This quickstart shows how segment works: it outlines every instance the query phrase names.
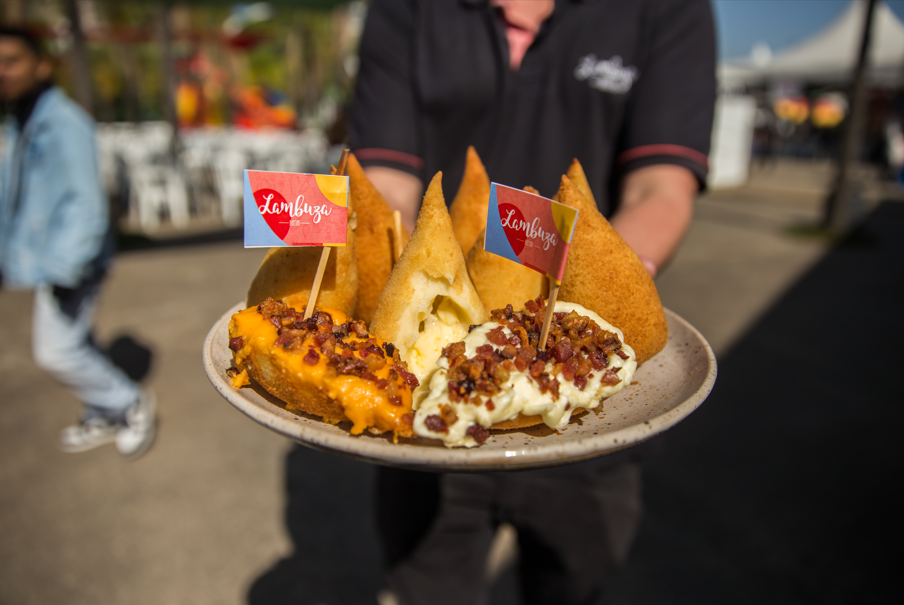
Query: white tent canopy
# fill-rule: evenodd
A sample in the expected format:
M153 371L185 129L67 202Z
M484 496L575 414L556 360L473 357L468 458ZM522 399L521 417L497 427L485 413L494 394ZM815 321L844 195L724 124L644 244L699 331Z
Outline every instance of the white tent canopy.
M854 0L839 17L822 31L803 41L773 55L767 48L755 48L749 57L725 60L719 64L719 80L723 87L757 84L771 80L792 79L808 82L829 84L850 81L853 75L862 34L867 5L866 0ZM877 2L873 18L867 77L872 84L898 85L904 78L904 26L884 2Z

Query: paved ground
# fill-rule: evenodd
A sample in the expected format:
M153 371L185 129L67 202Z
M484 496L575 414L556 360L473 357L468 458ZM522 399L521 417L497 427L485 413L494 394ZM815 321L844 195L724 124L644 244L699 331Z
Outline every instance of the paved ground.
M900 475L901 448L893 433L901 421L900 390L892 388L893 360L901 360L888 337L900 335L902 204L886 205L854 243L830 250L822 241L789 236L786 228L817 216L812 196L749 193L712 194L701 202L686 244L658 284L665 303L703 331L720 357L720 376L713 397L687 421L664 436L666 455L652 461L647 474L648 517L625 572L609 594L612 603L849 602L859 590L877 589L867 570L882 568L881 549L893 539L877 523L891 520L890 478ZM30 294L0 292L0 373L4 376L0 431L0 604L261 604L336 605L372 603L380 586L379 561L370 515L371 467L295 446L248 421L215 394L200 367L200 347L208 328L223 311L241 299L262 255L228 238L192 238L121 255L101 307L98 338L138 373L148 361L143 352L152 351L148 381L159 397L161 428L157 445L141 461L125 462L111 447L75 456L56 452L55 432L76 417L75 401L36 369L29 355ZM493 595L496 605L517 602L508 573Z

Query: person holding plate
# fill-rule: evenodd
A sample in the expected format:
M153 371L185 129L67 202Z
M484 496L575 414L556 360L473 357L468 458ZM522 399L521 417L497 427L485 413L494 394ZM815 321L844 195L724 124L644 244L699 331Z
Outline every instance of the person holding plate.
M574 157L581 161L600 209L654 276L673 254L691 222L694 200L705 183L715 96L715 39L712 12L707 0L643 0L617 3L601 0L373 0L361 40L360 65L351 117L350 144L373 184L412 228L426 179L442 169L447 201L462 177L466 147L473 144L493 181L516 187L531 185L549 197ZM486 559L497 526L507 522L517 529L522 597L529 604L585 604L597 602L609 575L625 559L642 517L640 448L550 470L487 474L428 474L381 467L378 471L378 520L390 586L402 605L484 603L487 598Z

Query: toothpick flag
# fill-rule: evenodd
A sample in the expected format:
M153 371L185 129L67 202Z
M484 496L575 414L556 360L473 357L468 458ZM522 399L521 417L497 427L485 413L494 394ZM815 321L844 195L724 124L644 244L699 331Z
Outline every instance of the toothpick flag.
M348 177L340 175L318 175L244 170L244 247L311 246L344 246L346 242L346 227L348 216Z

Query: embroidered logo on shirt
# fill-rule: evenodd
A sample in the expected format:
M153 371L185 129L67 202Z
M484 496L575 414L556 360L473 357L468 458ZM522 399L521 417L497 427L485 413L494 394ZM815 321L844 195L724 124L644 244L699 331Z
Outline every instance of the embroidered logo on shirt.
M616 94L624 94L628 92L639 76L639 71L636 67L623 65L623 58L617 55L607 60L599 60L595 54L589 54L581 58L574 72L575 78L580 81L587 81L591 87L600 91Z

